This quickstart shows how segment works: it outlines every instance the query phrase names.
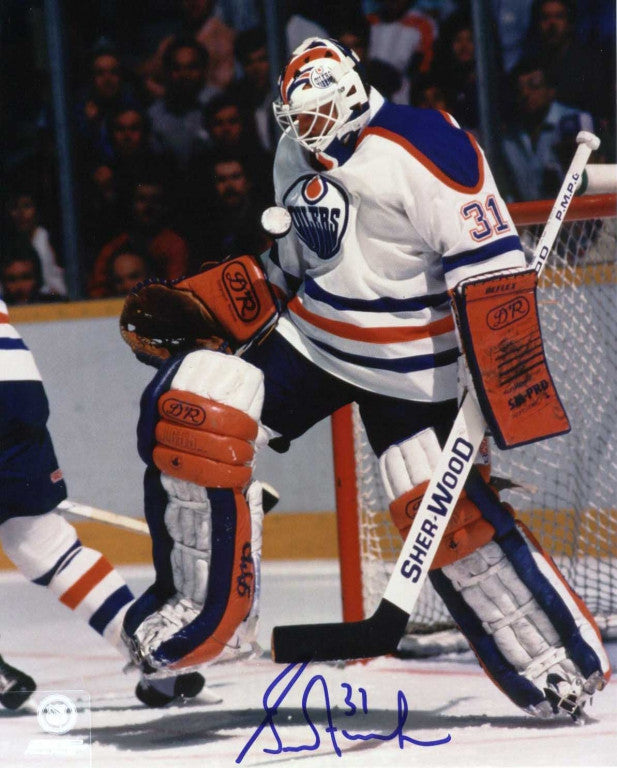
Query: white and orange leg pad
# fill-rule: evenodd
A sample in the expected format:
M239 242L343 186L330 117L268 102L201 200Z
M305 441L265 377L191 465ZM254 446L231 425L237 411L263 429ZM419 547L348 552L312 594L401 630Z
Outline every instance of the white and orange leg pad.
M403 539L406 538L440 455L441 451L434 429L428 428L400 443L390 446L382 455L379 460L382 479L390 502L390 515ZM431 566L433 570L461 558L492 539L495 531L492 525L484 519L482 513L463 491L451 518ZM418 558L419 564L426 556L428 549L422 548L420 540L412 555ZM483 458L478 470L481 475L488 477L490 467ZM425 539L429 547L434 531L427 531Z
M121 639L122 622L128 605L134 598L123 578L100 552L82 545L73 526L57 513L49 512L41 515L10 518L0 526L0 541L6 554L26 578L38 585L47 587L66 606L75 612L127 658L126 649Z
M463 527L445 534L452 536L445 552L437 551L439 567L431 570L429 578L490 677L511 700L530 714L545 717L566 713L576 718L594 692L603 688L610 677L610 666L595 623L582 601L571 590L548 555L544 553L528 531L514 519L508 507L502 502L475 468L465 486L466 502L480 512L482 519L494 532L489 541L483 541L485 530L478 538ZM405 472L420 485L429 476L440 452L435 436L426 431L398 446L391 447L380 459L388 492L401 491Z
M259 568L262 524L261 487L251 480L255 447L260 435L259 419L264 397L262 372L239 358L201 349L164 366L144 395L140 425L140 452L144 458L144 445L151 444L150 459L146 477L146 516L152 536L156 582L128 611L123 630L134 659L146 673L156 675L174 674L177 670L195 667L238 651L254 640L258 613Z

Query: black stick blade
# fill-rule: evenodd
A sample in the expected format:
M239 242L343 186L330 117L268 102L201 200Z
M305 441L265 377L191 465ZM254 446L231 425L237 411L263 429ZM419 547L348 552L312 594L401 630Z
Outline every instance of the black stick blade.
M272 652L273 660L278 663L293 663L370 658L395 652L410 615L386 599L382 599L376 611L370 618L356 622L303 625L291 625L274 627L272 635Z

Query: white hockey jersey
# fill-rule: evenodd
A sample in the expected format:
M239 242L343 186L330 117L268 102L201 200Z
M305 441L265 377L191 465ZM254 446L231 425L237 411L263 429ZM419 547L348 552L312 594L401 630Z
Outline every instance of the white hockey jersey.
M11 325L7 307L5 302L0 299L0 354L2 363L0 367L0 381L10 385L12 382L31 381L41 382L41 376L33 357L17 330Z
M348 160L329 170L315 171L301 146L284 134L279 141L274 167L276 202L289 210L294 224L290 233L276 242L264 264L270 278L288 297L287 308L278 325L279 332L301 353L331 374L367 390L405 399L436 402L456 397L458 345L447 292L465 277L497 269L524 266L525 261L518 235L477 142L444 113L388 103L373 89L371 93L371 117Z

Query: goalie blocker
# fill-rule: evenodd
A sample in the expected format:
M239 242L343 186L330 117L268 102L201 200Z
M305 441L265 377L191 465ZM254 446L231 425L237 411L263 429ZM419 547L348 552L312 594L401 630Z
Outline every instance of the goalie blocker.
M453 293L454 308L463 348L479 404L499 448L506 449L569 432L570 425L549 371L543 347L536 298L538 276L534 268L491 273L461 281Z

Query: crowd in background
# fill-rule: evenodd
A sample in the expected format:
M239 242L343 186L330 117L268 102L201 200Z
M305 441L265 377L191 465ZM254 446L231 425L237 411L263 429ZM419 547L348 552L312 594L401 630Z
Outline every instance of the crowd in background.
M271 168L278 135L271 108L273 94L262 1L254 0L150 0L121 4L114 0L63 2L67 42L71 130L84 298L122 296L147 275L175 279L231 254L260 253L270 244L259 223L262 210L273 203ZM600 160L615 163L615 6L613 0L490 0L497 46L494 74L497 83L500 155L495 169L503 196L509 201L550 198L556 193L580 129L592 130L603 138ZM68 296L61 249L57 162L47 66L40 41L41 21L29 3L11 0L3 26L3 165L0 282L5 302L13 304L63 300ZM390 100L420 108L437 108L451 113L463 128L480 135L472 20L468 0L341 0L318 4L304 0L279 3L287 54L308 35L335 36L358 53L368 81Z

